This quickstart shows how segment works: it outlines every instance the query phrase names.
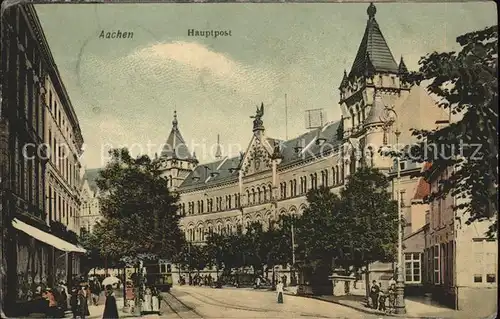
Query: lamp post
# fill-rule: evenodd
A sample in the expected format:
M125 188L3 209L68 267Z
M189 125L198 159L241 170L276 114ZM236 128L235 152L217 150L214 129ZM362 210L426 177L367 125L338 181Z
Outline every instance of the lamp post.
M396 314L405 314L406 310L404 298L404 288L405 288L403 268L403 231L401 205L401 195L400 188L401 172L400 161L399 138L401 133L397 127L394 132L396 139L397 154L396 158L397 170L396 186L397 196L398 228L398 247L396 292L396 301L395 310ZM382 114L381 120L384 125L384 144L386 144L386 138L385 133L396 121L397 123L398 116L393 107L385 106L383 116Z

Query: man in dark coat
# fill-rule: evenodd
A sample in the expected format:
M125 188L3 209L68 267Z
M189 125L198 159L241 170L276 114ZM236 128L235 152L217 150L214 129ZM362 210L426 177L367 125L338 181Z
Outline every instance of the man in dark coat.
M117 306L116 301L116 299L113 293L113 290L111 285L107 285L105 289L106 293L106 297L105 306L103 314L103 319L117 319L119 318Z

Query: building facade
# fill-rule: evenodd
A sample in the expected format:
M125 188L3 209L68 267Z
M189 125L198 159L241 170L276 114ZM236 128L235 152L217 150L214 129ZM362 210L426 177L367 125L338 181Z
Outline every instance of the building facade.
M100 212L99 199L98 195L99 195L98 187L95 183L99 169L93 169L85 171L82 181L81 192L81 203L79 217L79 221L80 231L92 232L96 224L101 220L102 216Z
M29 309L22 304L30 302L37 287L53 286L56 280L55 266L57 261L56 255L60 253L67 255L82 249L57 236L50 224L47 203L47 172L51 155L50 147L46 144L48 125L47 115L49 83L59 76L35 10L32 4L6 5L2 18L2 102L0 118L0 149L2 198L2 209L3 241L2 252L6 270L2 282L2 297L5 313L23 317L24 313L14 311L23 311Z
M258 108L253 120L253 135L245 152L236 157L220 156L211 162L198 165L195 157L184 143L179 131L179 124L175 114L172 131L177 132L176 145L172 144L172 133L167 140L166 149L175 151L161 154L169 163L169 170L176 169L183 174L173 175L176 184L182 178L182 183L174 189L180 194L182 212L185 216L180 224L190 242L203 243L208 232L234 232L240 226L256 221L266 226L283 214L301 214L306 206L306 194L308 190L322 185L330 188L332 192L339 192L352 172L362 165L368 165L389 172L393 164L393 159L378 154L379 148L385 145L410 144L417 139L411 135L411 128L431 129L436 128L436 120L445 120L447 116L421 87L409 85L403 81L402 75L408 72L402 58L397 64L375 18L376 8L372 3L367 10L368 19L365 31L350 71L344 71L339 89L341 98L337 106L341 111L341 118L289 140L271 137L266 134L264 116L264 105ZM384 119L386 107L391 107L398 116L392 125L388 127ZM414 189L418 183L418 179L412 179L406 187ZM397 141L394 133L397 129L402 132ZM406 201L410 207L411 197Z
M425 256L426 270L425 281L432 292L433 298L447 305L460 310L474 308L479 316L486 316L496 312L498 299L497 293L498 252L498 239L486 238L485 234L492 221L475 222L470 225L466 225L469 215L460 210L454 210L454 206L460 205L463 201L468 200L449 195L444 198L434 200L431 204L425 234ZM453 168L445 168L431 167L432 174L429 179L431 186L431 192L436 192L439 188L440 182L446 180L451 176ZM481 307L477 307L480 303Z

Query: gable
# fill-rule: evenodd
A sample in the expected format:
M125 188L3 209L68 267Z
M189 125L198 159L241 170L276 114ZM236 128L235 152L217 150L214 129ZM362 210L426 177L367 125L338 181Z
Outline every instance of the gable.
M247 176L263 172L268 171L272 168L271 151L271 147L265 138L261 139L256 136L254 136L245 154L241 168L243 176Z

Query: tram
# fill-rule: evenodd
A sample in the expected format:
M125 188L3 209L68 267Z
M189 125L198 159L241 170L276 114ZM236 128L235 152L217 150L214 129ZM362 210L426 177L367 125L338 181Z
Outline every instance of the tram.
M156 287L159 291L168 292L173 285L172 270L172 265L170 262L163 260L159 260L157 263L144 265L146 269L146 275L147 285Z

